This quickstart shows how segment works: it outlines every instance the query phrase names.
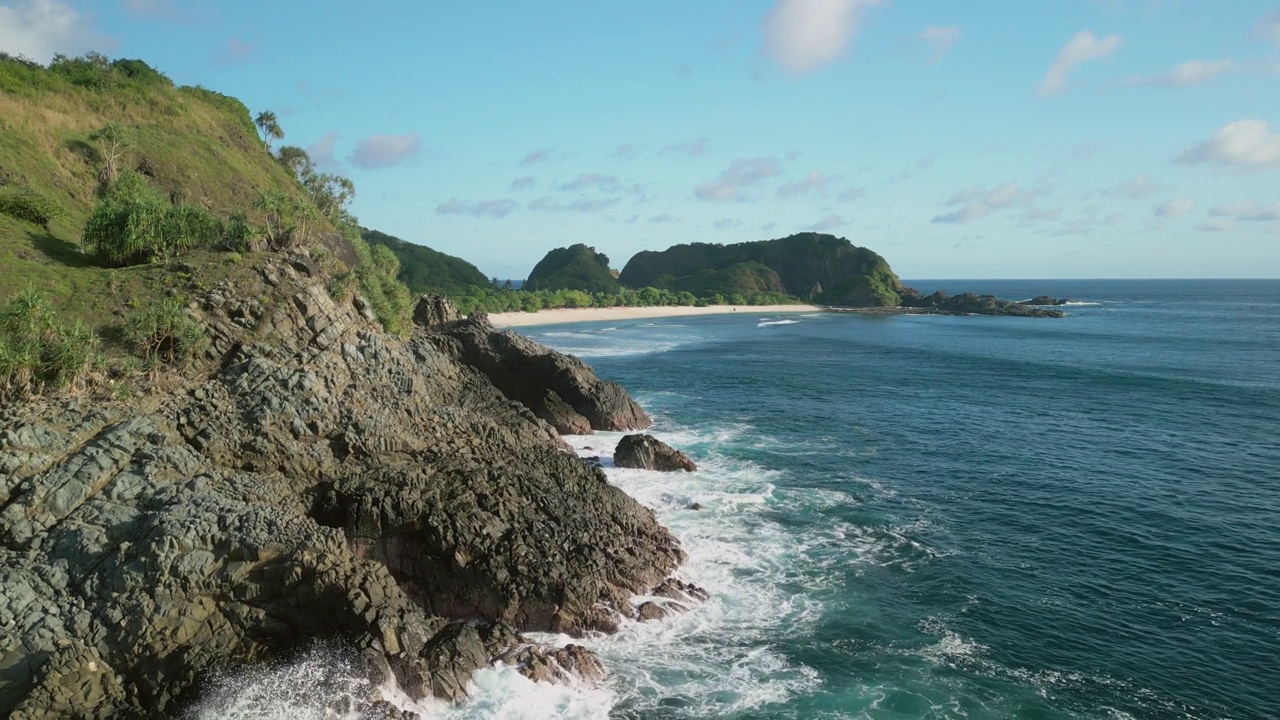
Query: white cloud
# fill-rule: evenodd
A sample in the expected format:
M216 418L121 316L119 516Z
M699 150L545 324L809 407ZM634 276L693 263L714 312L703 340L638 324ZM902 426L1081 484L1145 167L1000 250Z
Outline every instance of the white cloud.
M827 65L843 54L858 30L864 10L879 4L882 0L778 0L763 22L764 53L773 58L793 75L803 75Z
M1280 46L1280 6L1278 6L1257 22L1256 30L1258 34L1270 40Z
M421 152L421 141L416 132L398 135L388 134L370 136L359 141L355 150L350 157L352 163L364 169L374 169L393 166L405 161Z
M116 40L95 32L89 19L59 0L18 0L0 7L0 51L46 64L58 53L78 55L91 50L105 51L114 48Z
M533 176L524 176L515 179L512 182L509 189L512 191L519 191L532 189L536 186L537 182Z
M339 133L335 131L329 131L306 149L314 164L323 168L333 168L339 164L334 152L336 143L339 137Z
M556 189L568 192L579 192L596 191L604 193L610 193L625 192L637 194L643 194L646 188L640 184L624 184L617 176L598 173L581 173L573 181L559 185Z
M483 218L498 219L505 217L518 209L517 203L510 199L498 199L475 201L463 200L454 197L436 206L436 214L465 214Z
M954 27L947 27L931 26L916 36L931 46L932 52L929 58L929 62L935 62L941 59L955 44L961 36L961 29Z
M744 189L758 184L769 178L777 176L780 172L779 159L775 156L754 158L739 158L732 161L729 167L714 179L703 182L696 187L694 193L699 200L719 202L742 199Z
M1023 188L1013 181L996 186L988 191L984 185L975 185L955 192L943 203L947 205L960 205L959 209L937 215L930 222L945 224L965 224L989 215L993 212L1013 207L1032 208L1038 196L1051 191L1047 185L1036 188Z
M1195 164L1211 162L1239 169L1256 169L1280 166L1280 134L1272 133L1267 122L1259 119L1245 119L1228 124L1216 132L1212 138L1186 150L1174 161L1185 164Z
M1057 94L1065 90L1067 75L1071 68L1078 64L1103 58L1112 53L1121 46L1122 38L1118 35L1111 35L1100 39L1091 31L1082 31L1073 36L1060 50L1055 61L1048 70L1039 89L1039 94L1043 96Z
M1210 208L1208 212L1210 216L1224 217L1247 222L1268 222L1280 220L1280 202L1265 206L1254 202L1242 202L1215 205Z
M1154 216L1162 218L1176 218L1184 216L1188 214L1194 209L1196 202L1195 198L1183 197L1177 197L1156 205L1152 208Z
M1235 66L1233 62L1229 60L1208 61L1204 60L1191 60L1178 65L1169 72L1149 77L1131 77L1127 84L1138 85L1180 87L1192 86L1201 84L1216 76L1232 70Z
M793 198L810 195L815 195L823 197L827 196L830 184L839 180L841 176L834 176L815 170L801 178L785 184L778 188L777 192L778 198Z

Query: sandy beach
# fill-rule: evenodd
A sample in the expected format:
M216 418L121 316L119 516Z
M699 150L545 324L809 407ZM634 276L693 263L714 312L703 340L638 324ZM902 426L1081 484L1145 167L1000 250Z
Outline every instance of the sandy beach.
M495 327L512 327L584 322L660 318L738 313L755 315L766 314L822 312L822 308L811 305L773 305L769 306L731 305L717 305L704 307L673 306L555 309L538 311L534 313L518 312L490 314L489 319Z

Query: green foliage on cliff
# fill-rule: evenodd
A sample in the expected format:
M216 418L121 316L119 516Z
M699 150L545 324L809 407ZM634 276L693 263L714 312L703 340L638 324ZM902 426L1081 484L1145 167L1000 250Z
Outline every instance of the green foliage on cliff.
M803 233L774 240L727 245L696 243L674 246L664 251L646 251L637 254L628 262L619 279L624 286L639 287L652 285L726 294L749 294L763 287L803 298L838 304L866 306L896 305L902 285L882 257L868 249L855 246L846 239L818 233ZM770 287L775 275L780 286ZM762 267L774 273L769 275L762 272Z
M99 340L84 323L79 321L69 325L62 322L46 297L31 287L20 292L0 310L0 400L14 400L31 393L74 385L84 378L98 357Z
M609 267L609 257L584 244L576 244L569 247L553 249L533 268L524 286L528 291L549 290L577 290L589 293L617 293L620 284Z
M398 277L412 292L421 294L426 293L443 294L453 296L465 294L474 287L488 286L489 281L474 265L462 259L375 230L361 229L361 236L372 247L382 246L388 248L399 260L400 267Z
M316 173L305 153L276 157L269 151L248 108L235 98L199 87L180 87L141 60L112 60L94 53L79 58L57 57L48 67L0 53L0 308L34 287L61 331L46 333L49 338L69 338L94 349L99 337L108 356L171 354L170 341L139 341L137 322L156 326L162 318L142 315L174 299L187 299L222 282L251 277L270 251L308 247L320 268L365 296L374 315L392 332L405 332L410 325L411 293L395 279L400 266L392 253L372 249L362 240L347 207L356 189L345 177ZM39 390L68 386L40 369L60 355L9 335L0 351L6 379ZM51 340L40 347L62 347Z

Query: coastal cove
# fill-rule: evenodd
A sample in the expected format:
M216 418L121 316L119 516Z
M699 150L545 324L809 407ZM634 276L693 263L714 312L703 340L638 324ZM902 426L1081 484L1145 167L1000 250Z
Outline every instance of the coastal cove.
M531 327L530 337L586 359L601 374L624 383L655 418L655 434L692 455L700 471L674 476L611 468L606 455L616 434L572 438L582 456L604 455L610 480L657 511L690 553L681 575L711 591L709 603L665 627L628 626L617 635L588 642L611 670L612 718L786 718L1260 718L1277 716L1274 615L1280 548L1268 534L1280 519L1279 455L1271 439L1280 410L1280 372L1271 360L1280 344L1280 282L1272 281L945 281L945 285L1022 298L1038 290L1091 300L1052 323L997 317L825 315L719 316Z

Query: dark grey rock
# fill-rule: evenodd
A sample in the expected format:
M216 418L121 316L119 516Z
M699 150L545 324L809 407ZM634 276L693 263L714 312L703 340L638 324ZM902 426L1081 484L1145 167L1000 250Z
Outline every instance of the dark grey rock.
M694 471L698 468L695 463L681 452L674 449L649 434L623 436L614 451L614 464L619 467L663 471Z

